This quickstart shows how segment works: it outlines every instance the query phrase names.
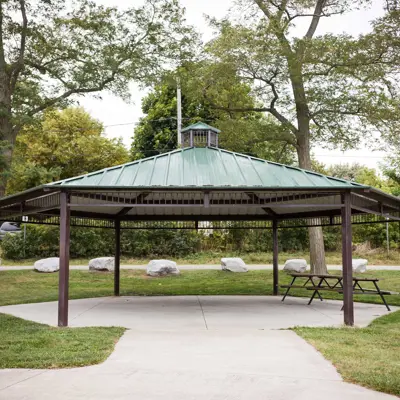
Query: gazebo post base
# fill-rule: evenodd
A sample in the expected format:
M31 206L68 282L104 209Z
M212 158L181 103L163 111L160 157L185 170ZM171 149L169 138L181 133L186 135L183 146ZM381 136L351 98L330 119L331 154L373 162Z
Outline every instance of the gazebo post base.
M115 250L114 283L114 295L116 296L120 296L120 220L116 220L115 223Z
M64 327L68 326L68 312L69 290L69 271L70 225L69 195L64 192L60 192L60 242L59 246L60 256L59 285L58 312L58 327Z
M277 220L273 220L273 295L276 296L279 294L279 272L278 255L279 251L278 234L278 224Z
M352 236L351 213L351 192L345 192L342 196L342 201L343 205L342 210L342 253L343 275L343 300L344 320L344 324L350 326L354 326L354 315L353 292L353 282L352 259Z

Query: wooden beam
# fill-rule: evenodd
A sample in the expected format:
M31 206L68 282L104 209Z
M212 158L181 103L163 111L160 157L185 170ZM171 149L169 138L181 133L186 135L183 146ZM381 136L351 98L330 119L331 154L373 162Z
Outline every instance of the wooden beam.
M279 268L278 257L279 253L278 232L278 222L277 220L273 220L273 295L276 296L279 294Z
M236 208L241 206L245 208L263 208L264 203L247 203L240 201L232 201L210 200L209 203L201 201L194 201L191 203L187 203L183 200L176 201L174 200L163 202L146 202L139 204L130 204L134 208L169 208L173 207L190 208L197 206L203 206L213 208L219 208L223 207L230 208ZM273 204L272 208L319 208L336 207L340 210L341 204L335 203L316 203L308 204L306 203L292 204L286 203L288 204ZM87 204L71 203L70 207L83 207L91 208L96 207L113 208L119 208L122 204L115 203Z
M377 192L372 189L368 190L364 190L362 193L358 193L358 194L363 196L367 198L367 199L371 199L384 204L398 211L400 211L400 199L393 197L395 196L389 195L385 195L383 192L382 194Z
M118 217L122 217L128 214L133 208L133 207L129 206L131 207L125 207L120 210L116 215Z
M366 214L372 214L380 216L384 218L389 218L395 221L400 221L400 217L394 216L389 213L382 213L382 212L377 210L373 210L369 208L360 207L352 205L352 209L362 212Z
M68 313L69 291L69 258L70 236L70 211L68 205L68 194L63 191L60 195L60 246L59 244L60 253L59 288L58 309L58 327L64 327L68 326Z
M326 193L312 193L302 194L290 195L286 196L272 197L268 199L261 199L265 201L264 202L263 204L268 204L283 203L287 202L296 201L307 199L311 199L329 197L338 195L338 193L330 192Z
M254 202L258 201L259 203L260 199L259 196L252 192L246 192L246 195L250 197L253 201ZM264 212L273 217L275 217L277 214L269 207L264 207L262 208Z
M342 196L342 200L344 204L342 211L342 247L343 281L343 299L344 321L345 325L352 326L354 325L354 315L353 292L353 282L352 259L352 236L351 213L351 192L345 192Z
M291 213L281 214L277 214L276 218L281 221L283 220L292 219L312 218L323 217L332 217L341 215L341 209L335 209L333 210L329 210L311 211Z
M114 220L117 214L98 213L87 211L83 211L71 210L70 208L70 216L73 217L89 218L93 219L110 220ZM57 209L52 211L43 213L43 217L50 216L56 216L60 215L60 210Z
M120 293L120 230L121 232L120 225L120 220L117 219L115 222L115 245L114 276L114 295L119 297Z

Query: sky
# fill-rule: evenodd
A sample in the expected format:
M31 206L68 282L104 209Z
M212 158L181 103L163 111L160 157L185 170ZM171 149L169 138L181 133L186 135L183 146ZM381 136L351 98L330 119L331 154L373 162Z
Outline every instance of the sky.
M101 93L101 99L95 99L90 95L80 99L79 103L94 117L104 123L107 137L114 138L121 137L128 149L132 141L134 127L142 115L141 108L141 99L146 94L146 90L140 90L137 85L131 83L130 88L132 98L131 103L127 104L119 98L107 93ZM354 35L370 31L370 21L382 14L382 0L373 0L371 8L354 13L325 19L315 34L334 33L346 33ZM205 15L220 18L225 17L234 0L181 0L181 4L186 8L186 15L188 23L194 25L203 36L203 42L212 38L212 31L208 26L205 19ZM327 165L357 162L372 168L378 168L383 159L384 153L380 152L373 152L366 148L345 152L324 149L316 147L312 150L315 158ZM140 5L143 0L95 0L99 4L122 7ZM307 30L307 20L295 29L300 33Z

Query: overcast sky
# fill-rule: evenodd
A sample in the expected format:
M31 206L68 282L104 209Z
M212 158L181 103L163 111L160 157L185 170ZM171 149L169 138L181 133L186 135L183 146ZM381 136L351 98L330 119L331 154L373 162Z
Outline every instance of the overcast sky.
M80 99L80 104L94 117L103 122L106 127L106 133L108 137L121 137L126 145L130 146L133 134L134 125L142 115L141 108L141 98L146 94L135 85L131 84L132 103L128 104L117 97L106 93L102 93L102 100L94 99L91 95ZM316 34L329 32L336 33L344 32L356 35L370 30L370 21L382 14L382 0L374 0L371 8L344 16L332 17L323 21ZM205 14L219 18L224 17L233 3L233 0L181 0L181 4L187 9L187 21L196 27L203 35L203 41L209 40L212 36L212 32L209 28L204 18ZM382 161L383 153L375 152L364 149L343 153L339 151L328 151L324 149L316 148L312 150L317 159L327 165L333 164L358 162L371 167L377 167L378 163ZM139 5L142 0L96 0L97 2L105 5L125 7ZM306 20L303 26L298 26L299 33L306 30Z

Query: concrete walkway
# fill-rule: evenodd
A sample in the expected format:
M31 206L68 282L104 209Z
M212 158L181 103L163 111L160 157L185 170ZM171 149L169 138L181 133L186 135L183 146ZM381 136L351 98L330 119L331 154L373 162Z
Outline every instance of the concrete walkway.
M342 318L341 303L336 301L315 302L311 307L306 306L307 299L289 298L283 304L279 298L244 296L184 296L180 297L129 297L75 300L70 302L70 321L72 326L121 325L130 328L118 343L114 352L106 362L96 366L63 370L0 370L0 400L70 400L74 399L97 400L188 400L321 400L383 400L396 398L353 385L344 383L334 367L313 348L291 331L274 330L296 325L323 326L340 325ZM55 325L57 302L0 307L0 312ZM356 320L361 326L369 323L373 318L387 313L382 305L356 304Z
M71 300L69 304L69 325L73 327L96 326L121 326L131 329L144 331L159 330L176 330L180 332L206 330L248 330L285 329L296 326L339 326L343 324L342 302L333 300L314 301L311 306L307 306L309 298L288 297L283 303L281 297L265 296L173 296L143 297L132 297L110 297L76 300ZM0 307L0 313L6 313L25 319L56 326L58 302L43 303L15 305ZM355 303L355 321L357 326L366 326L374 319L388 313L384 305L361 303ZM391 307L393 311L398 308Z
M178 265L180 270L221 270L221 265L201 264L197 265ZM0 266L0 271L21 270L32 270L34 266ZM396 270L400 271L400 266L380 266L368 265L367 270ZM248 264L247 266L249 270L272 270L272 265L268 264L261 265L257 264ZM121 265L121 269L132 270L136 269L143 270L147 269L147 265ZM72 270L88 270L88 265L71 265L70 268ZM330 270L342 270L342 265L329 265L326 267ZM284 265L279 265L279 269L282 270Z

